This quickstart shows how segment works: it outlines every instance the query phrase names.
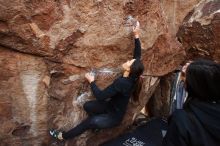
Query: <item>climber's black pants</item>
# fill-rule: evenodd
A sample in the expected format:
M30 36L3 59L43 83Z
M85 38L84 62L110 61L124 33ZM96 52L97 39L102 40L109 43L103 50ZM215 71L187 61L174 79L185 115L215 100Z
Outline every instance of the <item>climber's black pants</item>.
M115 126L120 123L120 119L119 119L112 115L111 111L110 113L110 108L107 102L94 100L95 101L90 101L85 103L84 106L85 111L87 112L89 116L82 122L74 128L62 134L64 139L68 139L73 138L81 134L87 130L90 129L99 129L110 128Z

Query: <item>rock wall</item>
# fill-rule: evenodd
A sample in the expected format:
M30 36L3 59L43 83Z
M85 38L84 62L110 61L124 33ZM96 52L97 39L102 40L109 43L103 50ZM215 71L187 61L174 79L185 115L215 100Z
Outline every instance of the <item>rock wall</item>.
M78 1L70 0L57 1L49 0L0 0L0 65L1 69L0 76L0 114L1 118L0 133L0 137L1 145L16 145L20 146L27 145L54 145L77 145L97 145L122 133L132 122L133 116L143 108L159 84L159 77L171 72L183 62L185 57L185 51L175 37L175 34L185 15L191 10L198 0L189 1L155 0L82 0ZM145 66L144 79L144 83L140 101L139 103L130 103L126 116L121 126L96 133L89 131L74 139L66 142L57 142L49 137L48 132L49 128L57 128L63 130L67 130L76 125L87 116L81 106L88 100L94 99L87 83L84 78L84 73L93 70L98 71L97 82L98 86L103 89L113 81L119 74L118 67L125 61L131 58L134 45L131 33L132 27L129 26L130 16L137 18L141 24L141 36L143 56L142 57ZM181 13L178 12L180 7Z
M188 1L180 0L161 0L161 6L167 22L168 23L168 27L171 34L176 35L177 31L179 30L179 26L181 25L183 20L186 16L187 13L191 11L196 4L202 0L186 0Z
M33 143L37 145L40 145L44 139L44 137L37 137L40 135L45 135L45 132L47 132L48 124L47 118L48 114L48 108L47 110L48 102L47 89L49 77L48 74L47 67L42 58L19 53L9 50L3 49L1 46L0 51L0 66L1 70L0 74L1 78L0 87L0 117L1 124L0 137L1 145L30 145Z
M183 45L186 50L187 56L188 59L199 58L206 58L211 59L216 61L220 61L220 20L219 22L220 16L220 1L218 0L203 0L185 17L184 21L179 30L177 35L180 41Z
M172 84L175 77L175 75L171 73L169 74L164 76L160 78L160 81L157 87L152 95L152 96L147 103L145 107L145 112L149 114L147 115L150 117L160 117L167 118L170 114L170 99Z

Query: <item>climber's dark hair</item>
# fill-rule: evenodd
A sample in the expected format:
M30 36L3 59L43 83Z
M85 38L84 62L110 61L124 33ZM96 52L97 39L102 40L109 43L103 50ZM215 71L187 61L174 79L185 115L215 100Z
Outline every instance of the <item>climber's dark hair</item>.
M190 99L191 98L196 98L204 101L219 101L220 99L220 88L219 90L220 84L220 64L214 62L209 60L200 59L191 63L188 67L186 71L186 90L188 91Z
M133 93L133 99L135 102L139 100L139 95L142 87L143 81L141 77L139 77L143 74L144 68L144 66L140 59L136 59L133 63L130 68L130 74L129 76L133 78L135 78L136 81L134 87L132 95Z

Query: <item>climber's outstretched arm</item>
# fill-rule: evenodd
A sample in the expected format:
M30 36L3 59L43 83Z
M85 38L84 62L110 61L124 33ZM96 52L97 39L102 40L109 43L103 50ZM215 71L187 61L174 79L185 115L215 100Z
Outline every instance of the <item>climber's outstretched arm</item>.
M133 26L133 32L135 40L135 46L133 56L134 59L141 59L141 44L139 39L140 29L140 25L138 21L137 20L136 26Z

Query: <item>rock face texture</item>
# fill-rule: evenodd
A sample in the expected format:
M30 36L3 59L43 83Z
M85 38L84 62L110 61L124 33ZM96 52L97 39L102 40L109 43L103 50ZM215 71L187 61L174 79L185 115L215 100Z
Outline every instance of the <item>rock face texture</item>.
M42 58L32 56L24 54L13 52L15 51L6 50L1 47L0 50L0 66L1 70L0 77L1 75L0 89L0 120L1 124L0 137L1 145L32 145L32 143L38 145L42 144L44 137L35 138L41 135L45 135L46 130L48 126L47 119L47 102L48 104L47 88L48 84L45 79L49 79L47 67Z
M1 145L15 145L19 146L28 145L48 145L54 146L63 145L70 146L97 145L122 133L132 122L133 116L143 108L159 84L160 76L163 76L171 72L183 62L185 58L185 51L179 42L176 40L175 35L183 19L198 1L196 0L186 2L181 0L174 1L156 0L82 0L78 1L68 0L57 1L51 0L0 0L0 96L0 137ZM68 130L82 121L87 116L82 107L85 102L94 99L90 90L89 85L84 78L84 74L89 71L94 70L97 72L97 85L102 89L109 85L120 73L118 68L124 62L132 58L134 43L131 33L132 29L132 18L138 18L141 25L142 59L145 66L145 71L143 77L144 84L139 103L130 102L127 113L121 125L111 129L102 130L97 133L89 131L72 140L65 142L58 142L50 138L48 134L49 129L54 128L64 130ZM212 11L206 16L213 14L210 25L205 23L210 29L219 28L216 9L216 3L214 7L210 6ZM187 36L179 35L186 48L188 45ZM214 33L216 44L217 41L219 33ZM181 13L177 11L180 7Z
M145 107L146 113L148 113L149 117L168 117L170 114L170 99L172 84L174 82L172 82L175 76L173 74L169 74L160 78L160 81L152 96L147 103Z
M170 31L173 35L177 35L176 34L179 29L180 24L181 25L183 20L186 16L187 13L192 10L194 6L198 4L201 0L189 0L191 1L176 0L170 1L172 0L161 0L161 6L165 15L166 20L168 24L168 27Z
M188 60L189 59L200 57L212 59L218 61L220 61L220 1L218 0L203 0L188 14L180 28L177 35L180 41L183 45L186 50Z

